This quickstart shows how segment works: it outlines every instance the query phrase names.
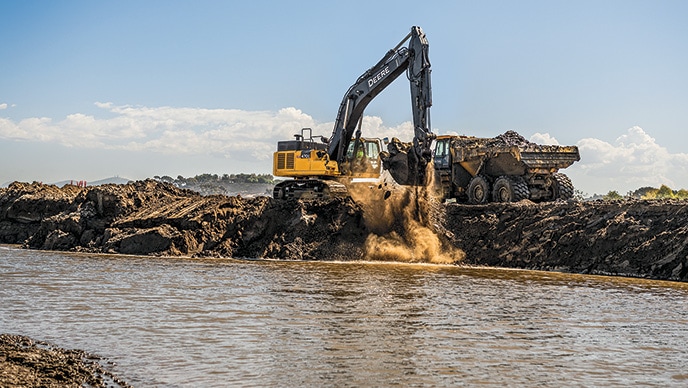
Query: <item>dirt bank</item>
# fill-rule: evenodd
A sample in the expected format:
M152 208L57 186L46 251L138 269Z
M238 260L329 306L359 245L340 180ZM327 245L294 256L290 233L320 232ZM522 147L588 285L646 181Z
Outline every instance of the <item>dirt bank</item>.
M661 201L623 201L561 202L536 204L526 201L514 204L496 204L479 206L447 205L447 229L453 233L452 242L466 251L471 263L484 265L561 271L565 272L620 275L684 281L688 281L688 202L667 200Z
M276 201L267 197L248 198L219 196L203 196L193 191L180 189L168 184L148 180L122 185L107 185L85 188L70 186L59 188L53 185L14 183L5 189L0 189L0 242L22 244L30 249L67 250L136 254L243 257L252 258L327 260L358 258L363 257L363 246L367 233L362 220L362 209L349 199L338 199L326 202L306 203L291 201Z
M0 191L0 242L22 244L28 248L159 255L219 256L280 259L335 260L384 259L419 261L440 257L442 262L462 262L470 264L631 276L688 281L688 203L676 201L578 202L495 204L475 206L452 204L420 208L416 198L404 196L362 205L349 199L314 202L278 201L267 197L249 198L202 195L150 180L123 185L108 185L85 188L16 183Z
M131 387L127 383L119 379L100 364L104 361L99 357L79 350L69 350L60 348L45 342L37 341L24 336L4 334L0 334L0 387Z

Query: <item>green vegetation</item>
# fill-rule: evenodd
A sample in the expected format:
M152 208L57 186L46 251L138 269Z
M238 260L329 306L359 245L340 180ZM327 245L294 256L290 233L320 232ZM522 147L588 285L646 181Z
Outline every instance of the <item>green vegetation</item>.
M217 194L224 195L249 194L254 194L264 190L259 185L274 185L274 179L272 175L268 174L246 174L242 173L238 174L225 174L221 175L204 173L193 177L186 178L180 175L176 179L169 176L153 176L156 180L172 184L178 187L194 190L204 195L213 195Z
M614 201L617 200L621 200L625 198L616 191L610 191L605 195L604 194L603 199L606 200L610 200Z
M573 199L579 201L584 201L588 196L588 194L583 192L582 190L576 189L574 191Z
M688 199L688 190L684 189L677 190L673 190L665 184L659 187L661 188L645 187L641 188L629 194L632 198L653 199L680 199L684 200Z
M617 191L612 190L602 197L605 200L641 199L652 200L673 199L688 200L688 190L685 189L675 190L666 185L662 185L658 188L650 187L642 187L634 191L630 191L624 196L620 195Z

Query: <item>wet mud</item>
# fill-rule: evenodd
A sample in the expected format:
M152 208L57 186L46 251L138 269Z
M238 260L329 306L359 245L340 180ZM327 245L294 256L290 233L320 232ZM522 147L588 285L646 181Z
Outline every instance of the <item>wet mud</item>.
M102 364L107 364L106 360L98 356L79 350L72 350L64 349L48 343L34 340L28 337L18 335L0 334L0 387L7 387L129 387L131 386L113 374Z
M59 187L34 183L15 183L0 191L0 242L37 249L175 256L257 258L292 260L395 260L399 261L453 263L628 276L688 281L688 203L681 201L654 201L584 202L572 201L535 204L527 200L512 204L469 205L436 203L419 191L396 193L388 198L375 191L366 199L339 198L323 201L286 201L263 197L250 198L219 196L207 196L148 179L124 185L107 185L83 188L72 186Z

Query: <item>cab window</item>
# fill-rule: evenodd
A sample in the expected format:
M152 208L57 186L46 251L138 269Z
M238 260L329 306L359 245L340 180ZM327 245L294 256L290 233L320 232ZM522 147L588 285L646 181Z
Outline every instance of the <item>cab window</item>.
M441 139L436 141L434 157L435 168L449 168L449 139Z

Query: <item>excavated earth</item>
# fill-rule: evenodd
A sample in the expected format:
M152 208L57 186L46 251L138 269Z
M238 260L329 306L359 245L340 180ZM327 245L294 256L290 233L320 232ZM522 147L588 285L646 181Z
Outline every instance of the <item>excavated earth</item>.
M15 183L0 191L0 243L22 244L25 248L148 255L197 256L302 260L345 260L396 259L373 252L376 246L368 244L371 235L400 232L408 221L401 218L389 221L390 231L381 230L379 218L373 223L366 219L368 208L347 198L322 201L283 201L265 197L248 198L219 196L207 196L148 179L124 185L107 185L83 188L68 185L62 188L51 185ZM667 200L631 200L627 201L558 202L537 204L527 201L511 204L470 205L440 204L435 218L426 220L441 241L443 249L458 248L465 253L463 264L536 269L580 273L617 275L681 281L688 281L688 202ZM422 261L429 258L415 257L411 261Z

